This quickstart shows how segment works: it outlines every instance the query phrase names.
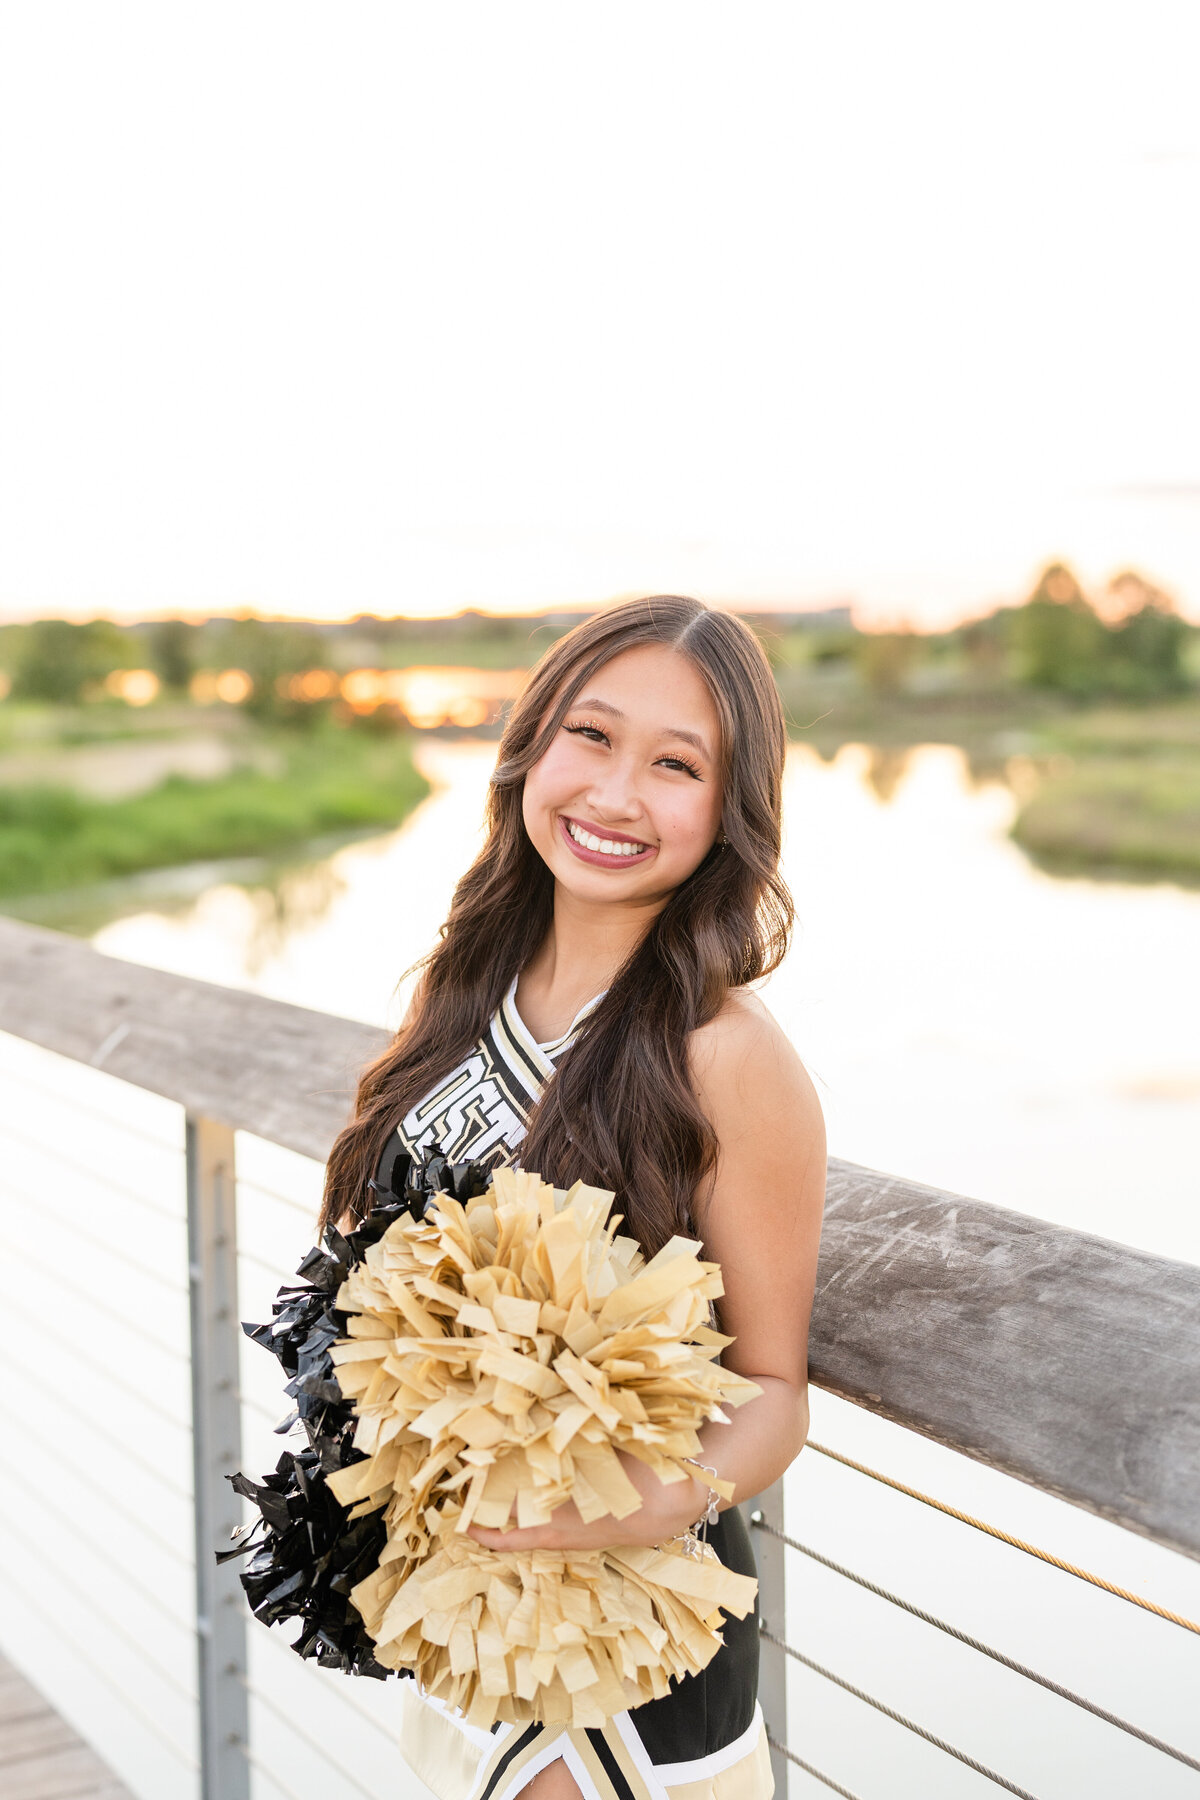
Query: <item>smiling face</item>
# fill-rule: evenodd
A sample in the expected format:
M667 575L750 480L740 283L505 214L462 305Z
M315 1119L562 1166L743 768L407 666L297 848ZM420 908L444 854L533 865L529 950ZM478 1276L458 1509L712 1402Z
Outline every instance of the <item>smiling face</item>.
M645 643L619 653L592 675L568 710L549 748L527 774L523 792L523 817L528 836L558 882L580 900L662 902L698 867L719 833L723 794L719 716L706 683L690 659L666 645Z

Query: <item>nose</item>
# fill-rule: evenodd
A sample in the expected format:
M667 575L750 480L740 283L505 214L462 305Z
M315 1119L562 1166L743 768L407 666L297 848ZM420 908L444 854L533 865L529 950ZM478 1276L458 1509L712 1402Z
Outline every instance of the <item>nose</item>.
M641 818L644 810L641 800L636 767L633 759L617 755L609 759L602 770L597 770L586 791L586 802L596 823L607 823L618 827Z

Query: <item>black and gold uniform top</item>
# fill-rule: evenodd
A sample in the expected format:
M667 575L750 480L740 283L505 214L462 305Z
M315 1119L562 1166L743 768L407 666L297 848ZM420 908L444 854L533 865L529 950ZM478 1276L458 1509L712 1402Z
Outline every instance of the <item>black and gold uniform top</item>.
M728 1618L723 1628L724 1644L705 1670L673 1684L668 1695L616 1715L600 1728L499 1723L489 1732L473 1726L443 1704L421 1694L414 1681L401 1682L404 1714L400 1746L411 1768L441 1800L513 1800L541 1768L562 1757L587 1800L770 1800L774 1786L763 1719L758 1702L758 1608L744 1619ZM404 1117L385 1150L375 1178L381 1187L390 1186L391 1165L399 1153L440 1151L452 1162L480 1159L502 1165L514 1162L543 1084L554 1072L602 994L585 1003L560 1038L538 1043L515 1009L516 976L491 1021L470 1054ZM709 1541L728 1568L754 1575L754 1554L742 1513L731 1506L709 1530Z
M515 996L518 977L514 977L493 1018L473 1051L409 1112L397 1129L393 1152L438 1149L452 1162L480 1159L504 1164L512 1161L544 1082L552 1075L582 1026L583 1020L604 995L599 993L584 1005L561 1036L547 1043L536 1042L516 1011Z

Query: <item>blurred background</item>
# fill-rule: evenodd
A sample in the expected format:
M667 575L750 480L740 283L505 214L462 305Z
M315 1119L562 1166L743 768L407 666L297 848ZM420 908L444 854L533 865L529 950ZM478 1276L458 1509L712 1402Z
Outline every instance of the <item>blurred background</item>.
M798 903L795 949L764 992L819 1084L834 1154L1185 1261L1200 1262L1200 301L1198 16L1187 0L965 8L948 4L563 4L87 6L46 0L0 20L0 911L88 939L112 955L388 1025L474 851L503 717L540 654L578 619L633 592L687 592L748 617L771 659L787 714L786 870ZM1126 1698L1134 1678L1166 1737L1193 1730L1199 1666L1189 1643L1139 1637L1131 1674L1125 1626L1011 1578L992 1594L1028 1655L1053 1636L1063 1671ZM1195 1793L1194 1774L1127 1761L945 1668L938 1682L1043 1796ZM989 1783L837 1700L801 1669L797 1706L823 1757L866 1795L976 1795ZM942 1483L1093 1557L1197 1617L1200 1571L1176 1557L920 1444ZM797 1502L907 1555L908 1527L859 1512L820 1470ZM815 1573L803 1605L842 1655L884 1626L850 1621ZM819 1395L828 1434L878 1448L889 1429ZM333 1779L275 1767L263 1796L341 1793ZM286 1273L304 1232L294 1220L276 1252ZM795 1795L829 1791L793 1769Z

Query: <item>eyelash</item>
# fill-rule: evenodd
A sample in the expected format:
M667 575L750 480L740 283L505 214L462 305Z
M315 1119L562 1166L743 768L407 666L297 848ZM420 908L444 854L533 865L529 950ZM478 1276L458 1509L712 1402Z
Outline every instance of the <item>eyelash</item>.
M673 754L657 760L677 762L686 769L692 777L699 780L703 778L699 769L685 757ZM582 733L588 731L595 731L602 737L608 736L602 728L590 722L571 725L567 725L563 728L573 734Z

